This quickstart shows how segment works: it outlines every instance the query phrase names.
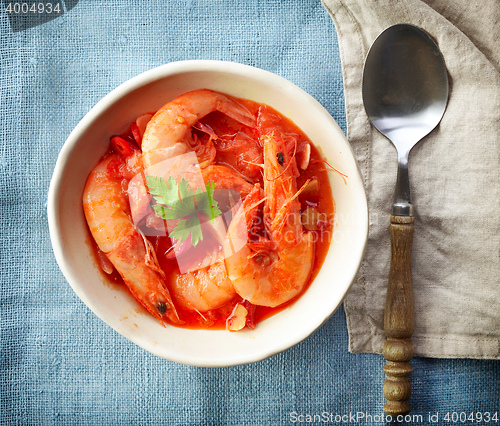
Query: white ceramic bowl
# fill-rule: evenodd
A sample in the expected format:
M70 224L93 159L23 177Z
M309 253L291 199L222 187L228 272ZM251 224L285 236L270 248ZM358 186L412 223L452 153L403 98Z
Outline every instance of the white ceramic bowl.
M151 70L131 79L114 90L97 103L71 133L60 152L50 186L48 200L48 216L51 239L56 259L64 275L75 292L94 313L120 334L146 350L160 357L184 364L208 367L231 366L259 361L289 348L307 337L327 320L341 304L355 277L362 259L367 238L368 225L367 202L361 176L351 148L338 125L325 109L308 94L287 80L266 71L235 63L216 61L184 61L167 64ZM199 88L207 88L270 105L297 124L326 157L330 164L347 175L347 184L338 173L329 173L336 209L336 218L332 243L324 264L311 286L296 303L272 317L258 324L255 330L238 332L193 330L161 325L158 320L145 313L138 313L137 304L127 293L107 284L98 269L91 248L82 207L82 194L87 175L107 149L111 135L121 132L142 112L153 111L182 93Z

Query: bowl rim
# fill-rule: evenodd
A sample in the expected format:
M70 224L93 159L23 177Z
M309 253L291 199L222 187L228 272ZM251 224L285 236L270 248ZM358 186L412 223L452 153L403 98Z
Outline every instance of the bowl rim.
M50 238L56 260L64 276L76 294L94 314L117 332L140 347L159 357L187 365L207 367L227 367L258 362L290 348L305 339L323 325L339 308L355 280L363 260L368 238L368 205L360 168L351 146L338 124L323 106L305 91L288 80L269 71L236 62L213 60L184 60L165 64L146 71L124 82L107 94L90 109L70 133L59 152L50 183L47 198L47 209ZM338 131L338 137L342 138L355 163L357 171L356 176L349 176L349 179L355 179L363 192L363 205L360 211L360 231L363 236L363 244L357 246L355 269L350 282L345 289L342 297L321 322L313 324L302 333L297 334L272 349L265 350L232 360L205 360L195 357L187 360L184 355L176 356L175 352L166 354L153 344L147 344L106 321L94 308L94 304L81 289L78 278L74 275L66 259L63 249L63 238L58 225L61 215L58 209L62 178L66 163L87 128L91 124L114 103L127 94L146 85L168 77L187 72L215 72L234 73L242 77L259 76L270 78L303 97L313 104Z

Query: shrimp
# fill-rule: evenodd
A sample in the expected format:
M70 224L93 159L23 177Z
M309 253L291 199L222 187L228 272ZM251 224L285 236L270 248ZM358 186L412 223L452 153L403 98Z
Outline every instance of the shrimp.
M173 295L177 303L189 310L193 310L201 313L218 308L230 301L236 296L236 292L231 281L228 278L224 260L220 260L207 267L195 271L182 274L174 274L171 281L171 287Z
M201 89L184 94L160 108L152 118L148 124L142 140L143 160L146 168L167 159L186 153L190 147L192 139L191 128L200 119L212 112L219 111L239 122L250 127L255 127L256 123L255 118L244 106L224 95L207 89Z
M252 304L273 307L280 305L292 299L302 291L310 276L314 255L314 245L312 234L303 230L300 220L300 204L297 198L300 191L297 191L296 177L298 173L295 157L295 147L290 144L285 135L281 134L273 116L264 110L259 113L258 126L264 153L264 225L269 238L261 237L260 241L247 243L242 250L225 259L228 276L238 294ZM237 225L233 220L228 232L233 233Z
M210 181L214 183L216 189L229 189L237 191L243 199L252 191L253 185L244 179L236 172L225 166L211 165L201 170L204 181L206 182Z
M154 316L164 323L167 319L174 323L181 323L166 285L164 274L158 265L154 250L147 239L137 231L131 219L131 213L127 198L122 188L122 176L113 177L110 172L111 166L119 164L122 169L126 167L124 158L120 155L112 154L99 162L90 173L85 186L83 196L83 208L91 233L99 248L108 258L122 277L132 295Z
M142 141L143 160L146 170L153 170L155 165L187 153L198 141L193 142L191 128L200 119L212 112L219 111L247 126L255 127L256 123L255 117L242 105L222 94L206 89L186 93L161 107L147 125ZM207 254L209 262L201 261L200 265L210 264L193 271L174 274L170 284L176 302L188 309L200 312L218 308L233 298L236 294L231 282L228 278L224 260L220 255L215 259L209 258L214 254ZM200 164L205 180L214 180L218 189L225 189L233 188L239 192L251 193L252 186L226 167L216 167L210 165L215 155L215 149L212 143L213 157L204 153L203 158L210 159ZM201 147L205 152L207 147Z

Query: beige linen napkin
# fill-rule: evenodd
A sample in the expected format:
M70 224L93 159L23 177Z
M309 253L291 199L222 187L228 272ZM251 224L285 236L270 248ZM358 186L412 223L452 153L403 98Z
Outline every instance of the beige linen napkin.
M394 197L397 163L397 156L392 144L370 125L363 107L361 89L364 58L372 42L388 26L399 23L408 23L421 27L436 41L443 54L450 80L450 93L448 106L440 125L411 151L409 164L410 182L415 213L415 232L413 246L413 277L415 300L415 331L413 337L416 355L434 357L460 357L500 359L500 175L500 3L496 0L323 0L323 4L332 16L337 30L343 70L347 123L347 136L355 152L364 176L370 211L370 227L367 251L357 280L345 301L351 352L381 352L384 340L383 315L390 256L389 235L390 208Z

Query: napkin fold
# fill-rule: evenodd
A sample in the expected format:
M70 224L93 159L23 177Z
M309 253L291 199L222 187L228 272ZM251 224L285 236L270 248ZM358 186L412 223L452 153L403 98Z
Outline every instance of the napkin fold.
M415 231L413 243L413 279L415 302L415 329L413 337L415 355L433 357L487 358L500 359L500 160L500 3L496 1L443 0L323 0L323 4L332 16L337 32L342 62L348 139L353 148L364 176L370 212L369 242L358 277L345 301L350 351L381 353L384 340L383 316L390 258L389 219L396 183L397 155L392 143L371 126L363 108L361 89L363 63L370 45L385 28L398 23L408 23L421 27L436 41L443 55L449 75L450 90L449 101L444 117L436 129L413 148L409 161L410 182L415 213Z

